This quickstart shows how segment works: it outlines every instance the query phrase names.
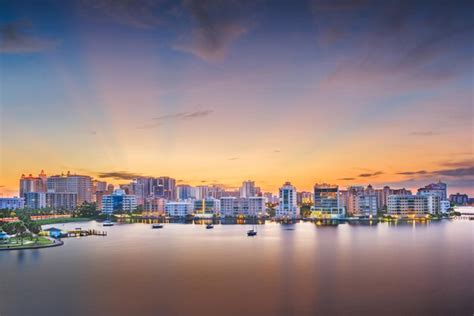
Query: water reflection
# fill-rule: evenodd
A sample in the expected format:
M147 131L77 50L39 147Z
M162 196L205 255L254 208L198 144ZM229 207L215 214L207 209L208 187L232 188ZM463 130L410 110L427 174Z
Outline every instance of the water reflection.
M51 305L44 302L54 302L54 314L83 315L333 315L395 315L414 314L443 315L468 314L472 312L473 252L472 222L390 222L348 221L301 222L289 224L270 222L258 226L258 236L250 238L246 234L248 222L239 220L237 225L228 225L234 221L217 219L215 228L211 231L205 229L206 220L186 221L178 223L167 221L163 230L150 229L152 221L124 222L111 227L103 227L97 222L80 223L82 229L102 229L108 231L108 237L67 238L63 247L26 251L0 252L1 271L9 271L0 275L0 315L51 315ZM78 223L64 225L65 229L74 229Z

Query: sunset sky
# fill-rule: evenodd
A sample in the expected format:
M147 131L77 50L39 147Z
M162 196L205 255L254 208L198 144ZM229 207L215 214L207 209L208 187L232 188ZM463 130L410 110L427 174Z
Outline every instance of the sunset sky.
M440 179L448 183L450 193L465 192L474 195L473 90L474 1L238 1L131 1L93 0L71 1L0 1L0 191L5 196L18 195L18 180L21 174L38 174L42 168L49 175L70 171L115 183L125 183L137 175L172 176L182 183L196 185L217 183L233 187L250 178L265 191L274 191L288 179L300 190L309 190L316 181L343 185L367 184L414 188Z

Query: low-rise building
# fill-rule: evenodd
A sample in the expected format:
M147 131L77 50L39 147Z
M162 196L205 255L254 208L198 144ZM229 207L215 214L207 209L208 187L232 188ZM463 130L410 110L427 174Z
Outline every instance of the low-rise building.
M0 198L0 209L10 209L8 210L20 209L24 208L24 199L22 198L15 197L12 197L8 198Z
M220 200L210 197L204 199L194 200L194 213L197 214L210 214L215 215L220 214Z
M387 211L389 215L402 216L400 217L417 216L423 216L429 214L438 214L440 210L440 200L438 195L389 195L388 200Z
M467 194L463 194L457 193L455 194L451 194L449 197L450 202L457 206L457 205L461 206L463 205L467 205L469 202L469 198Z
M222 197L220 200L221 215L224 217L235 217L239 216L254 217L261 216L265 214L265 197L253 196L251 197L246 197L239 198L233 197Z
M166 202L165 207L166 215L172 217L184 217L193 213L193 203L191 202L185 201L181 201L177 202L174 201L170 202Z

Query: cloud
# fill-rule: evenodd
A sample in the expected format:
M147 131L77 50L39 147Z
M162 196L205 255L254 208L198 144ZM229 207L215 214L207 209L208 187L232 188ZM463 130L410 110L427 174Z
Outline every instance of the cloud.
M158 26L162 21L162 17L159 15L161 2L152 0L83 0L79 2L83 14L96 19L107 19L126 26L139 29L152 29Z
M112 178L116 180L132 180L136 178L138 178L142 176L141 174L124 171L117 171L113 172L98 172L96 173L99 178Z
M192 120L208 116L214 112L213 110L196 110L198 111L186 112L182 112L173 114L169 114L156 117L152 118L153 121L155 121L154 123L138 127L140 129L147 129L157 127L167 122L174 121L183 121Z
M411 132L410 135L417 136L434 136L439 135L439 133L431 131L421 131L417 132Z
M274 151L275 153L279 153L282 151L278 149L275 149Z
M441 169L429 171L422 170L418 171L406 171L396 173L399 175L409 175L411 176L416 175L420 175L424 177L443 176L458 178L472 176L474 176L474 164L472 164L472 161L465 161L461 162L453 163L448 162L444 164L446 165L455 166L459 168ZM471 166L465 166L470 162Z
M339 64L338 69L328 77L335 83L348 82L358 87L365 80L372 82L395 82L406 87L412 86L414 81L428 85L436 85L468 73L472 67L473 46L465 39L474 37L474 26L470 12L474 9L472 0L447 5L445 1L432 1L428 6L424 0L404 1L336 1L314 0L312 6L314 20L317 25L317 38L322 53L328 53L321 58L330 58Z
M458 168L463 168L470 167L474 166L474 159L470 159L468 160L458 161L456 162L448 161L441 163L442 166ZM472 153L469 154L472 155Z
M470 167L466 168L447 169L431 171L435 175L454 177L474 176L474 167Z
M40 37L28 31L33 27L30 21L19 21L6 24L0 27L0 52L13 54L16 53L36 53L55 48L59 45L59 42L54 40Z
M424 170L419 170L421 171L413 171L399 172L396 174L401 175L420 175L427 174L428 172Z
M372 173L363 173L358 175L358 177L365 178L369 177L373 177L383 174L383 172L379 171Z
M190 53L206 61L220 61L224 59L230 46L240 37L249 30L250 22L248 18L249 14L251 1L231 1L209 0L184 0L184 8L190 13L193 26L192 31L180 38L173 46L174 49Z
M239 160L239 157L232 157L230 158L226 159L232 161Z
M340 178L337 180L348 181L354 180L357 178L350 177L346 177L348 178Z

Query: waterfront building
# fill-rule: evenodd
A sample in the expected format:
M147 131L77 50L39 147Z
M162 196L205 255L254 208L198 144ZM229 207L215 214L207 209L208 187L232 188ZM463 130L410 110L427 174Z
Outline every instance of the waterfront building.
M316 184L314 187L314 205L312 209L312 216L318 218L337 219L345 217L345 209L340 205L339 194L339 189L337 185L321 184Z
M130 195L126 194L124 190L120 189L116 189L112 194L108 195L104 195L102 198L102 213L109 214L115 213L130 212L134 211L137 207L137 199L135 195Z
M356 204L355 211L354 215L359 216L376 216L377 214L377 196L374 194L361 194L363 195L358 195L356 199Z
M300 215L300 210L297 205L296 194L296 189L290 182L286 182L279 190L279 203L278 207L276 211L276 217L280 219L288 218L289 219L297 219Z
M194 213L199 214L219 214L220 212L220 200L211 197L207 197L207 198L199 200L194 200Z
M163 198L161 198L149 197L145 199L144 210L145 212L150 213L154 213L151 215L161 215L165 213L165 207L167 200Z
M179 201L183 201L191 199L195 198L194 197L194 191L192 186L183 184L182 185L178 185L176 188L177 194L177 198Z
M422 188L418 188L418 195L428 195L433 194L439 196L440 200L447 200L447 184L443 183L440 181L436 182L438 183L433 183L429 184Z
M80 205L85 202L93 202L92 178L89 176L71 174L69 171L66 176L62 175L51 176L47 178L47 184L48 192L65 193L77 193L77 204Z
M440 200L438 195L389 195L388 200L387 211L389 215L402 216L400 217L417 216L423 216L429 214L438 214L440 210Z
M451 194L449 197L449 201L455 205L458 206L458 205L460 206L467 205L469 202L469 198L467 194L463 194L457 193L455 194Z
M184 217L187 215L191 215L193 212L193 203L188 201L181 201L177 202L175 201L171 201L166 203L165 207L166 215L172 217Z
M45 208L46 206L46 193L44 192L26 192L25 194L24 192L25 206L27 208L34 209L38 209Z
M0 210L3 209L13 210L18 209L23 209L25 204L24 198L14 197L9 197L5 198L1 197L0 200Z
M265 198L263 197L256 196L247 198L241 197L242 198L230 197L222 197L220 200L221 216L226 217L235 217L239 216L254 217L265 215L266 208L265 207Z
M244 198L256 196L256 191L255 182L250 180L247 180L243 182L241 187L240 188L240 197L244 197Z
M45 192L47 191L46 180L46 175L42 169L41 172L37 177L32 176L32 174L27 175L26 177L23 173L22 175L19 182L19 188L20 198L23 198L25 193L30 192Z
M57 192L48 192L45 194L46 202L46 207L51 207L49 208L55 209L74 210L77 206L77 193Z
M449 210L451 207L451 202L447 200L444 200L440 201L440 211L441 213L445 213L449 212Z
M298 205L307 204L312 204L313 202L313 194L314 193L302 191L304 192L297 192L297 203Z

